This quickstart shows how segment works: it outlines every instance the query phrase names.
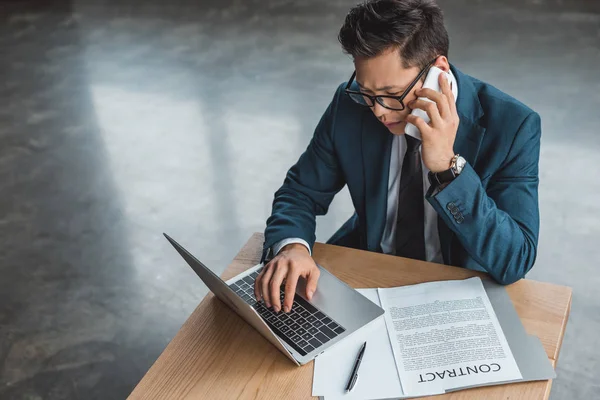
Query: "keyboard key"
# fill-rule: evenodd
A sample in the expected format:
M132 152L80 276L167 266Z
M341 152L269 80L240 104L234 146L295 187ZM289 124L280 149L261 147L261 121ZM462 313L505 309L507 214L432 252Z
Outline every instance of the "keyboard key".
M302 318L301 316L293 311L291 312L293 313L289 314L290 318L294 320L295 321L297 321Z
M314 315L311 315L306 318L306 319L308 322L313 323L318 320L317 319Z
M301 317L297 319L297 320L295 321L301 325L305 324L307 321L303 318Z
M340 325L338 325L334 322L331 323L327 325L330 329L334 330Z
M290 317L286 314L284 314L278 318L281 318L279 319L285 322L286 321L290 319Z
M289 345L301 355L304 356L307 354L305 350L303 350L303 348L299 346L287 336L281 332L278 328L269 323L270 326L274 333ZM301 342L302 338L298 337Z
M320 320L325 324L328 324L332 322L333 321L329 318L327 317Z
M245 294L242 297L243 300L247 302L251 299L251 297Z
M303 335L301 335L304 340L309 340L313 337L312 336L311 334L307 332L308 333L306 333Z
M249 285L254 285L254 280L251 276L247 276L243 278L244 283L245 282Z
M297 345L301 347L305 347L309 344L306 341L302 340L298 342L297 341Z
M288 332L292 330L288 327L289 326L284 325L280 328L283 333L287 333Z
M319 320L322 320L326 318L326 315L325 315L319 311L314 314Z
M268 319L268 321L274 324L279 321L277 317L273 315L271 315Z
M270 313L270 312L267 307L264 306L264 304L260 304L259 302L260 306L258 310L258 312L262 315L264 313Z
M314 350L314 346L313 348L311 345L307 345L309 346L304 347L304 351L308 352L306 353L308 354Z
M282 328L284 325L285 324L281 321L278 321L274 323L274 326L278 328Z
M291 319L289 317L288 319L284 321L285 325L289 326L290 327L294 324L296 323Z
M337 336L337 334L327 327L325 326L323 326L319 328L320 331L326 335L331 339Z
M256 271L251 274L250 275L255 281L256 277L260 274L258 273L260 272Z
M235 291L239 289L240 289L238 285L235 283L234 283L230 285L230 288Z
M300 329L296 329L295 332L299 335L304 335L307 331L303 328L298 328Z
M306 310L302 312L301 313L300 315L304 318L308 318L311 314L307 311Z
M315 335L315 336L321 343L325 343L330 340L327 336L320 332Z
M325 325L322 322L317 320L317 321L314 322L313 325L318 328L319 327Z
M313 327L312 327L307 330L310 334L314 335L320 331L317 328Z
M291 337L290 338L293 342L297 343L299 341L303 339L299 336L300 335L294 334L292 335L290 334Z
M299 329L301 329L300 325L296 323L293 323L290 327L292 330L296 332Z
M318 312L318 310L311 304L307 301L301 298L300 297L300 302L309 313L314 314Z
M320 347L321 346L321 342L314 338L309 340L309 343L316 348Z
M296 308L296 312L300 314L301 314L307 310L299 304Z
M339 327L334 330L337 334L342 334L345 330L344 328L340 327Z
M308 330L308 329L312 328L312 325L309 323L307 322L301 325L303 328Z

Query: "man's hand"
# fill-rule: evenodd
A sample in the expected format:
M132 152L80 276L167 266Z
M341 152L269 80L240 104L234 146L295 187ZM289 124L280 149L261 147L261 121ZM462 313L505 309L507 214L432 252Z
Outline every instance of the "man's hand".
M275 312L281 311L280 292L280 288L285 279L285 294L283 308L284 312L290 312L293 302L298 279L302 277L306 279L306 296L309 301L317 287L320 272L305 246L301 244L291 244L284 247L262 270L256 279L254 291L257 301L263 299L267 307L273 307Z
M440 172L449 169L451 165L451 161L455 154L453 148L454 143L459 124L459 118L456 108L455 100L448 81L445 74L440 74L439 81L442 93L429 89L420 89L415 92L418 97L426 97L434 102L430 102L425 100L419 99L414 100L408 104L411 109L421 109L427 112L431 122L428 125L422 118L412 115L406 116L406 121L415 125L421 133L422 139L422 156L425 166L432 172Z

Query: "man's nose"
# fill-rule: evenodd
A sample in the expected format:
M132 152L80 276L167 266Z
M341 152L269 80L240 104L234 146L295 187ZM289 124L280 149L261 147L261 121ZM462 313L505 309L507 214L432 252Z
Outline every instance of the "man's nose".
M386 108L377 102L376 101L373 107L373 111L376 117L379 118L391 113L392 110Z

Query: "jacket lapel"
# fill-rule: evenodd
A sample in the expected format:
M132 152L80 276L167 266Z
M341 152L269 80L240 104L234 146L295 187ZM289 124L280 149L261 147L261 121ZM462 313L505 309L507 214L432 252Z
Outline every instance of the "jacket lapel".
M362 160L364 168L364 198L367 233L367 246L369 251L381 252L380 244L385 226L387 207L387 198L390 162L393 135L375 117L370 111L366 110L363 115L361 136L362 144Z

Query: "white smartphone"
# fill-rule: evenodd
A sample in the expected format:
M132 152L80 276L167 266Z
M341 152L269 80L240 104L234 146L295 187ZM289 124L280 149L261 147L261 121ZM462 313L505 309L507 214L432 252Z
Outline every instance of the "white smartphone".
M457 84L452 74L447 73L437 67L434 66L430 68L423 85L423 88L428 88L440 92L442 91L439 85L439 76L441 73L445 73L451 85L451 89L454 96L455 102L457 97ZM405 133L417 139L421 140L421 136L420 132L416 126L410 123L407 123ZM411 113L411 115L415 115L422 118L427 123L431 122L430 121L429 117L425 111L420 109L414 109ZM431 101L431 100L420 96L420 99Z

